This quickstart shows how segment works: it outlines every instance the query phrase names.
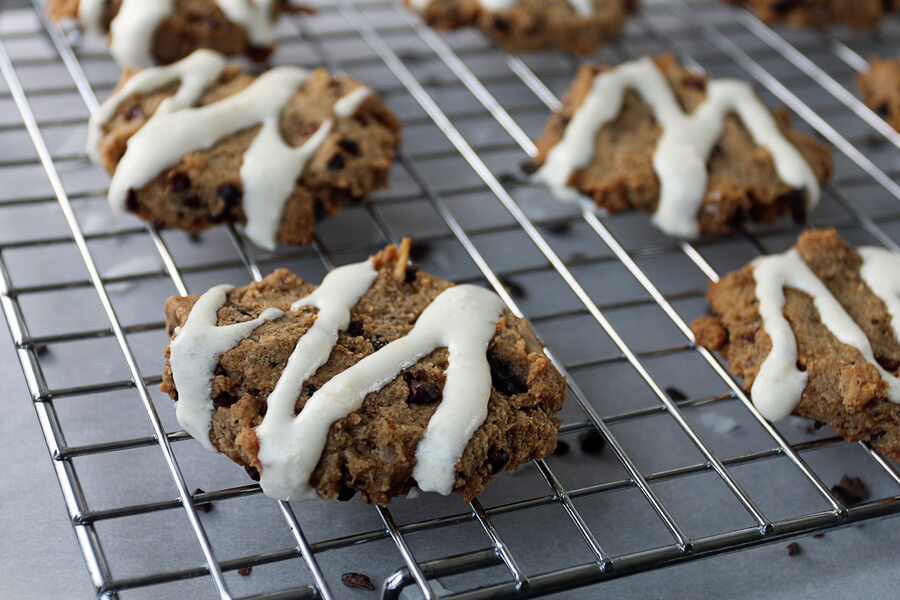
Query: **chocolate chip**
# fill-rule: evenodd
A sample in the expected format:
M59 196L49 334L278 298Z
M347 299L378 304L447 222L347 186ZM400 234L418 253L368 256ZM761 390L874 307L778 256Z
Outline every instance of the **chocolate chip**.
M507 32L509 29L509 23L504 19L500 17L494 17L493 22L493 28L499 31L503 32Z
M519 163L519 167L521 171L527 175L531 175L535 173L539 169L539 165L532 160L530 158Z
M384 347L387 343L380 335L374 334L372 338L369 339L374 351L377 351Z
M793 220L796 224L805 225L807 222L807 204L805 192L800 191L795 191L789 195L788 199Z
M509 292L513 297L519 298L523 298L527 296L527 293L524 287L512 280L501 276L500 280L503 285Z
M566 441L558 440L555 450L553 451L553 455L559 456L563 456L568 454L570 450L570 446Z
M813 433L819 430L826 425L824 422L818 421L814 421L807 425L806 429L807 433Z
M351 500L356 494L356 490L351 487L354 479L345 463L341 467L341 487L338 493L338 501L345 502Z
M344 585L351 588L373 591L376 589L370 577L360 573L352 572L348 572L341 575L341 580Z
M252 571L252 567L251 566L247 566L247 567L238 568L237 573L241 576L248 576L250 575Z
M895 359L887 357L876 357L877 362L887 371L894 372L900 369L900 360Z
M491 449L488 454L488 461L491 467L492 474L495 474L503 469L509 461L510 457L507 451Z
M347 334L353 337L359 337L363 335L363 326L361 322L354 320L349 323L347 330Z
M858 477L853 477L844 475L839 483L830 489L846 506L852 506L860 503L868 498L871 493L865 483Z
M670 386L664 389L665 393L669 396L669 398L676 402L685 400L689 397L683 392L675 387Z
M191 188L191 182L189 176L183 171L176 169L172 169L167 175L167 185L170 192L181 192Z
M413 265L411 266L407 266L405 270L404 279L406 283L412 283L416 281L417 275L419 271L418 266Z
M488 361L490 366L492 385L496 391L504 395L509 396L525 393L528 389L513 372L511 364L491 354L488 354Z
M134 105L127 111L126 116L127 120L131 121L143 117L144 113L140 105Z
M602 435L594 429L588 432L583 434L579 437L581 451L587 454L598 454L605 448L606 442Z
M242 197L242 192L241 188L231 184L222 184L217 191L217 196L225 203L228 208L240 204Z
M230 407L236 403L240 399L236 397L228 394L222 394L213 399L213 403L215 408L226 408Z
M741 338L749 342L754 342L756 335L757 331L756 329L744 332L741 334Z
M792 542L787 545L788 555L790 556L794 556L798 555L802 553L802 549L798 542Z
M125 205L126 209L131 212L138 212L138 204L136 194L133 189L129 189L127 193Z
M307 395L308 396L312 396L317 390L316 386L312 384L307 384L305 387L305 391Z
M417 381L427 381L427 372L423 369L417 369L416 371L408 372L404 375L404 379L408 382Z
M214 375L217 376L224 376L225 372L222 366L217 364L214 370Z
M798 371L805 372L807 369L806 365L802 364L799 360L796 363L796 367Z
M214 507L213 503L209 502L204 502L195 504L195 508L200 511L207 513L211 511ZM192 492L192 496L194 496L205 493L203 489L197 488Z
M706 79L698 74L689 73L682 77L682 82L685 86L694 88L700 90L706 90Z
M414 380L409 383L409 394L407 400L408 404L432 404L440 400L442 396L441 390L435 385L429 382Z
M251 479L258 482L260 479L260 475L258 471L255 467L249 466L244 466L245 471Z
M328 161L327 166L328 170L333 171L337 171L342 169L345 165L345 161L342 155L336 154Z
M272 52L272 46L261 46L249 45L245 52L246 56L252 61L256 63L263 63L268 59Z
M349 139L343 139L339 142L339 146L349 154L353 156L358 156L360 152L358 143L353 140Z

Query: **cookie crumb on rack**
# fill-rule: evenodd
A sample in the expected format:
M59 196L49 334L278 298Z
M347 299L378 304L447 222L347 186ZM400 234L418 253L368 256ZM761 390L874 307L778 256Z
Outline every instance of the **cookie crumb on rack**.
M352 572L348 572L341 575L341 580L344 585L351 588L373 591L376 589L375 586L370 577L360 573Z
M858 477L844 475L839 484L832 486L831 490L845 505L850 506L856 505L865 500L869 497L870 492L866 484Z
M796 542L792 542L787 545L788 555L790 556L794 556L798 555L802 553L802 547Z

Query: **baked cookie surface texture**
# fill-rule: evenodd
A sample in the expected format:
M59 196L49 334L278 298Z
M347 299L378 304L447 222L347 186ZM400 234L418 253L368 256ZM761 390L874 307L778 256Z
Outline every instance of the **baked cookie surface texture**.
M241 223L248 237L258 246L272 250L276 243L310 245L317 219L336 214L344 204L364 200L369 193L384 186L399 142L400 123L384 103L363 84L346 76L333 77L321 68L311 72L294 66L280 66L253 77L215 52L201 49L175 64L126 73L116 90L89 121L87 152L112 175L108 199L114 212L130 211L156 226L177 228L194 233L222 223Z
M772 114L746 82L730 79L712 80L681 67L671 56L644 58L609 68L591 64L581 67L558 112L551 117L538 144L538 155L525 166L536 181L545 183L559 200L574 202L585 196L610 214L630 208L653 212L652 223L671 237L694 238L706 234L730 233L747 221L767 223L788 212L801 222L820 200L820 184L829 177L832 169L830 150L808 136L793 129L786 114Z
M873 57L869 62L869 67L867 71L857 76L857 83L865 103L874 111L878 113L896 130L900 132L900 58L884 59Z
M305 7L294 4L289 0L50 0L48 6L49 14L57 20L68 18L76 19L88 33L109 36L110 52L120 67L136 67L172 63L185 57L197 49L206 48L228 55L245 54L255 60L263 60L270 55L276 35L276 26L279 16L286 12L309 12Z
M900 255L878 247L851 248L834 230L813 230L801 235L795 247L785 253L761 257L711 286L707 296L715 316L698 318L692 325L698 344L720 353L733 373L742 377L754 404L767 419L778 420L792 414L826 423L849 441L867 441L896 460L900 455Z
M171 297L164 306L169 335L162 389L175 399L178 422L205 447L222 452L257 476L265 494L290 501L313 496L347 500L359 492L364 502L384 504L414 487L447 494L454 490L468 502L497 474L554 451L560 421L553 416L563 405L566 381L551 364L529 325L506 310L497 295L476 285L454 285L408 265L409 240L398 249L392 246L366 261L336 268L316 288L283 269L242 288L216 286L201 296Z
M474 25L506 50L512 52L554 48L585 55L600 46L618 38L629 16L637 8L638 0L406 0L407 4L417 11L428 24L439 29L454 29Z

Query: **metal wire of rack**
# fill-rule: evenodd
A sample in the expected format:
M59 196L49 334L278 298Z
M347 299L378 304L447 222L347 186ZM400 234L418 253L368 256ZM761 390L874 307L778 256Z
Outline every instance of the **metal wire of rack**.
M516 162L536 152L532 141L573 74L574 60L553 53L507 57L471 30L437 35L393 0L320 1L316 17L287 20L274 60L345 71L371 84L404 119L406 141L392 176L393 188L321 225L313 248L261 253L230 228L193 238L105 217L103 177L82 152L84 120L119 76L103 49L49 24L39 0L8 3L0 13L0 141L0 290L0 299L72 523L98 597L336 598L339 573L362 563L383 581L382 598L397 598L410 586L423 597L484 598L533 597L828 528L896 514L900 509L897 466L866 444L847 445L828 431L766 422L713 354L693 345L688 320L704 311L705 282L755 256L789 246L799 229L786 223L690 244L668 240L650 228L645 214L607 218L559 204L514 174ZM574 452L541 460L515 474L505 474L471 505L429 496L397 501L390 508L268 501L218 458L196 450L171 417L169 401L155 392L165 335L157 312L165 295L195 293L224 280L238 284L283 265L314 281L334 265L356 258L413 233L418 259L428 270L456 280L487 282L512 310L531 319L570 386L561 440L595 429L608 444L600 458ZM851 80L870 54L895 52L900 23L888 22L879 36L770 29L750 14L711 0L646 0L621 40L597 53L596 60L615 62L645 53L672 52L693 67L754 80L769 104L781 103L836 149L837 173L812 224L838 227L847 238L897 248L900 237L900 136L856 98ZM876 499L846 507L827 484L844 469L864 474ZM114 415L108 428L90 417L98 408ZM48 308L76 304L53 319ZM258 569L255 577L235 576L248 566ZM127 542L140 534L139 549Z

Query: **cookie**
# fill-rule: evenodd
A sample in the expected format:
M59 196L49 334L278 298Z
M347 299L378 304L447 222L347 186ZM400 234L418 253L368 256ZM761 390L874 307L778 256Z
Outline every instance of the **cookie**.
M558 112L554 113L537 143L538 155L522 167L537 181L546 183L558 199L574 203L585 195L610 214L630 208L653 212L653 224L667 234L679 238L729 233L749 221L767 223L788 212L800 221L818 204L821 183L832 174L831 150L792 128L787 113L770 113L749 84L732 79L712 80L681 67L671 56L638 59L612 68L590 64L581 67Z
M746 6L752 10L766 23L784 22L795 27L822 27L840 23L857 30L870 30L876 28L889 12L900 10L900 0L724 0L729 3Z
M276 242L305 245L312 242L316 219L336 214L344 204L363 200L371 191L384 187L399 141L400 122L377 95L358 81L318 69L311 72L291 65L274 68L257 77L226 63L223 56L207 50L199 50L175 64L126 73L114 93L90 119L87 153L112 176L108 198L114 211L128 210L154 225L198 232L217 224L230 222L242 224L249 239L263 248L272 249Z
M589 53L598 47L619 37L629 15L637 8L638 0L506 0L487 2L483 0L406 0L407 4L416 10L430 26L447 30L474 25L507 51L514 52L553 48L583 54Z
M230 56L242 54L259 61L266 60L272 51L277 20L281 14L291 12L310 12L304 7L293 4L288 0L257 2L245 0L92 0L49 0L48 10L52 18L59 20L67 18L77 19L85 30L93 34L109 35L111 54L122 67L140 67L155 64L168 64L181 59L200 48L211 49Z
M554 451L560 421L554 417L564 402L565 380L550 363L529 324L507 311L497 295L476 285L454 285L408 265L410 242L406 239L400 248L390 246L369 260L334 269L317 288L283 269L244 287L217 286L201 296L173 297L165 303L166 325L170 338L161 388L175 400L179 423L204 446L223 453L258 477L264 494L292 500L315 496L346 501L359 492L363 502L385 504L416 486L445 494L455 491L468 502L498 473Z
M752 399L764 417L774 421L792 414L826 423L850 442L865 440L894 459L900 459L900 319L900 255L875 246L852 249L833 229L802 233L795 247L786 253L762 257L711 286L707 296L715 316L699 318L691 325L698 344L720 353L734 374L742 377Z
M857 83L864 101L870 108L878 113L893 126L896 130L900 131L900 58L890 59L882 59L874 57L870 60L868 71L857 76Z

